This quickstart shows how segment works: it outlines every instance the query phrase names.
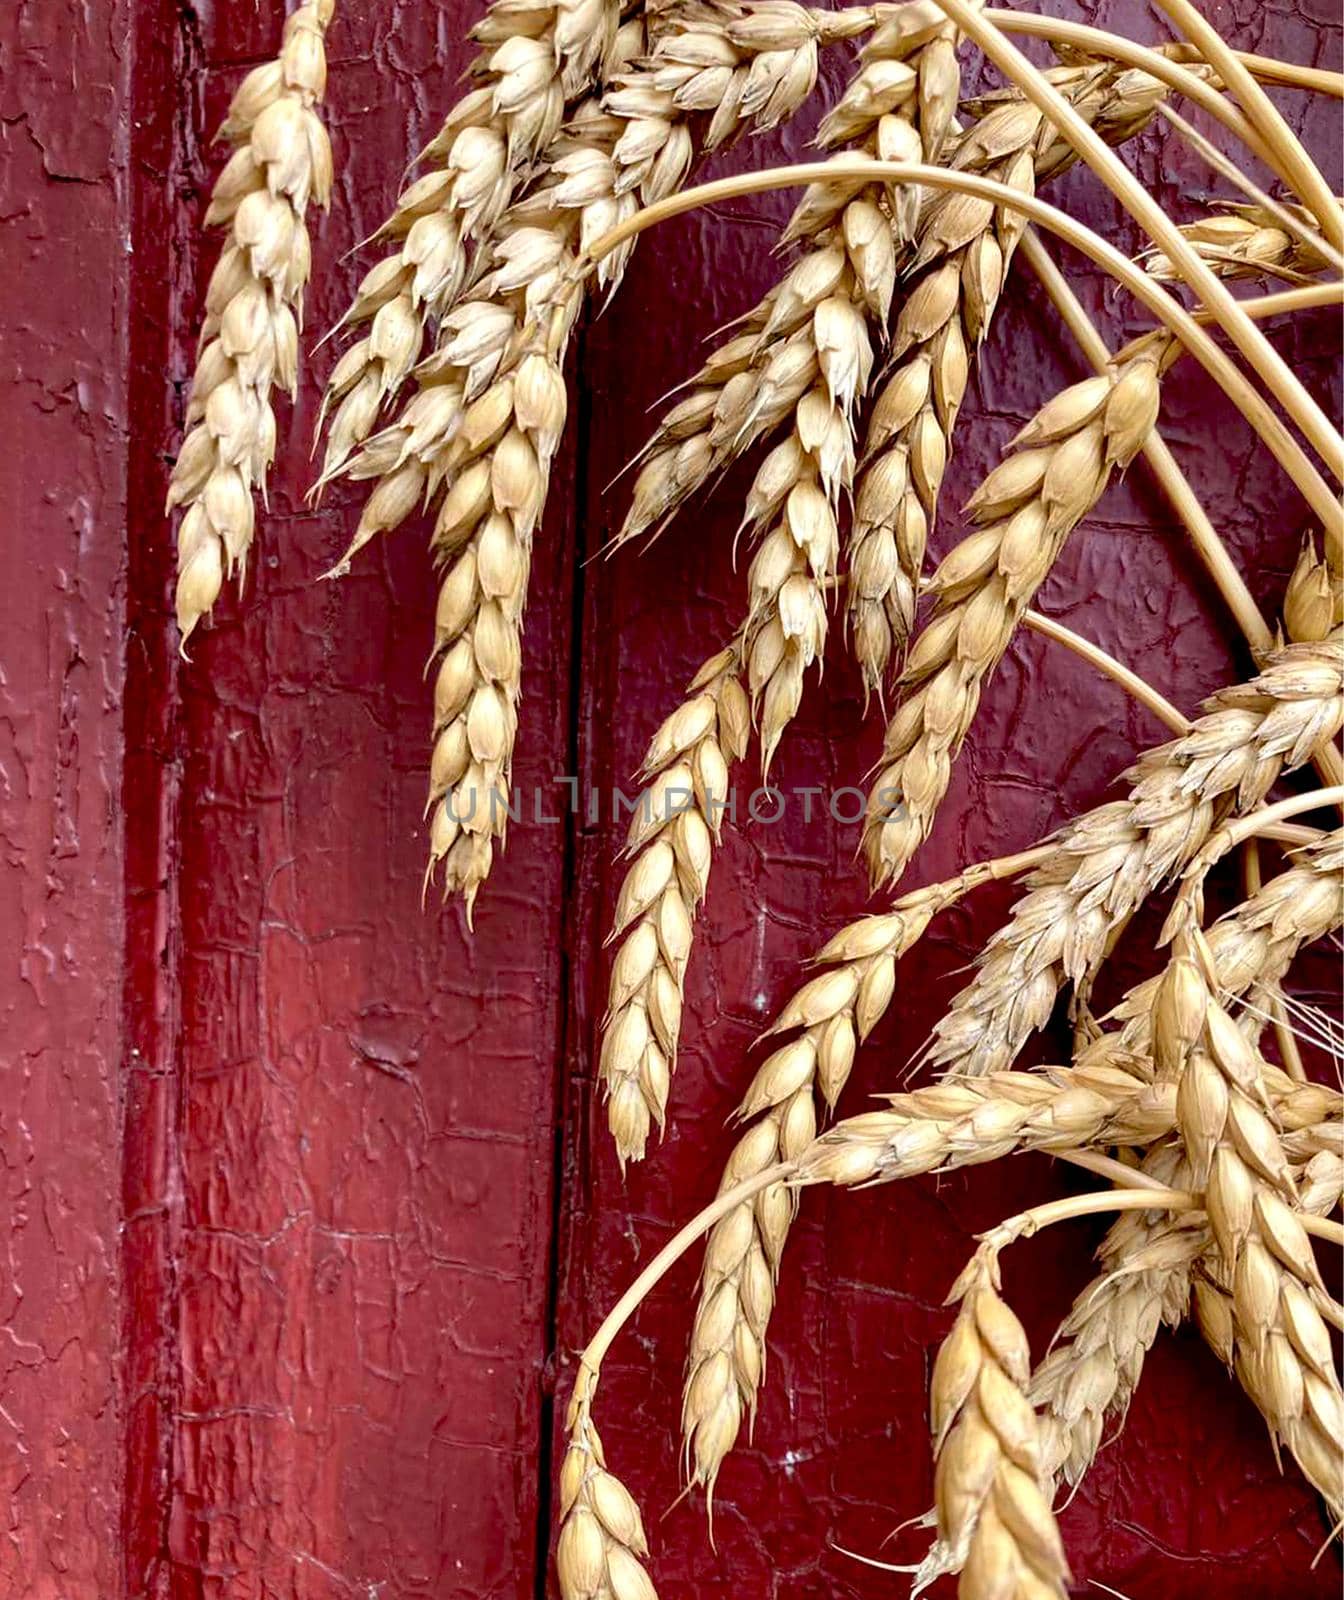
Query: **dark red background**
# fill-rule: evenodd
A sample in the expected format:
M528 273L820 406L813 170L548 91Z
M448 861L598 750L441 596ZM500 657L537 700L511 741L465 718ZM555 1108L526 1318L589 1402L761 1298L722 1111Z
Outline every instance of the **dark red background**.
M5 885L0 1132L6 1249L0 1264L0 1593L36 1599L523 1596L543 1590L557 1391L568 1392L574 1352L648 1253L714 1192L753 1034L795 983L799 960L866 899L851 860L857 830L823 820L736 832L721 853L695 959L668 1141L623 1184L591 1089L617 829L516 827L467 937L460 907L419 909L433 583L418 530L371 549L342 585L312 583L345 542L354 502L304 507L319 354L284 439L247 603L230 597L184 667L167 623L173 552L160 509L213 241L201 242L202 199L217 162L205 142L243 69L275 51L278 6L43 0L0 16L0 218L4 250L0 803ZM931 1495L923 1399L944 1296L977 1228L1073 1180L1032 1159L865 1196L810 1195L786 1267L757 1437L723 1471L712 1552L695 1506L660 1517L676 1491L675 1428L694 1261L668 1278L609 1360L598 1410L610 1457L647 1507L663 1597L903 1593L903 1580L863 1570L834 1547L909 1560L920 1537L881 1541ZM622 783L688 674L733 625L743 587L729 560L742 472L645 555L585 566L621 517L624 489L604 490L647 433L644 409L694 365L700 339L766 287L782 197L674 222L642 245L618 302L577 341L572 421L536 554L517 783ZM1138 1597L1336 1594L1335 1556L1308 1571L1323 1523L1293 1470L1279 1476L1258 1417L1190 1333L1162 1341L1128 1422L1063 1520L1076 1571ZM914 884L1030 840L1106 792L1132 750L1160 731L1116 691L1035 637L1023 637L995 681ZM474 7L344 0L330 38L336 207L318 235L309 332L329 327L368 257L340 259L389 209L404 163L452 101ZM1141 668L1183 708L1248 665L1245 651L1140 468L1072 542L1041 603ZM1279 474L1197 372L1179 372L1166 392L1165 429L1267 607L1277 608L1303 516ZM937 549L957 535L954 508L1033 407L1082 368L1022 272L978 368L948 480ZM1008 900L995 890L953 913L906 966L893 1018L864 1054L849 1104L897 1077ZM778 761L781 783L859 783L877 748L836 633L823 696L811 693ZM1006 1285L1040 1349L1087 1270L1096 1230L1077 1224L1018 1251ZM1244 45L1338 67L1338 12L1320 0L1274 9L1246 2L1205 8ZM1213 188L1199 161L1155 133L1130 152L1149 187L1176 210ZM1338 326L1324 313L1279 331L1297 367L1328 391ZM1338 107L1281 97L1337 185ZM1135 232L1085 174L1054 194L1132 249ZM1116 340L1141 325L1129 305L1083 270L1082 293ZM1148 39L1157 29L1137 3L1064 8ZM801 151L813 118L730 159L754 164Z

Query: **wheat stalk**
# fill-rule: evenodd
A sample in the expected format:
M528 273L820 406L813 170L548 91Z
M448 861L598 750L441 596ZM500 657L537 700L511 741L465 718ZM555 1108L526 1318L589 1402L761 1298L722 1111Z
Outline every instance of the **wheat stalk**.
M1076 1066L990 1074L980 1078L946 1078L928 1088L886 1097L887 1109L848 1117L817 1139L799 1163L801 1180L851 1185L887 1182L924 1173L984 1163L1021 1150L1064 1151L1095 1146L1149 1147L1177 1128L1177 1085L1171 1081L1153 1081L1141 1058L1131 1061L1112 1049L1103 1060L1080 1060ZM1323 1116L1341 1111L1340 1096L1276 1073L1263 1086L1277 1116L1290 1126L1315 1127Z
M622 940L613 965L599 1061L599 1076L608 1099L608 1121L621 1162L642 1158L652 1124L663 1125L680 1024L684 977L695 913L703 897L727 798L730 765L744 754L749 731L747 699L739 681L740 651L732 646L706 661L691 683L688 698L666 719L650 743L640 775L646 785L631 819L626 853L632 858L619 892L610 940Z
M1052 567L1069 533L1097 502L1116 468L1124 470L1150 436L1158 411L1158 365L1140 356L1115 373L1084 380L1049 401L1016 437L1015 450L979 486L965 509L978 529L950 551L929 582L939 605L907 659L901 684L906 692L886 731L882 764L870 791L863 841L874 886L897 879L927 835L950 780L951 767L974 717L982 685L1002 657L1030 601Z
M1079 982L1095 971L1111 935L1159 884L1192 860L1224 812L1256 806L1281 772L1300 766L1337 734L1344 719L1344 640L1334 635L1320 644L1288 646L1272 655L1258 678L1221 691L1205 703L1205 713L1183 737L1146 753L1131 771L1129 798L1090 810L1061 830L1053 857L1034 871L1007 924L994 935L979 959L979 971L934 1030L928 1058L950 1072L977 1074L1009 1067L1030 1032L1045 1024L1064 981Z
M237 571L241 585L254 533L253 488L262 490L276 448L276 423L269 396L277 384L292 396L297 390L299 329L312 252L304 217L310 200L327 207L333 176L330 144L317 110L326 88L325 35L335 0L307 0L286 19L280 55L249 73L235 93L219 135L234 151L216 182L205 223L228 226L228 237L207 289L201 348L188 399L185 435L170 478L166 508L186 507L178 531L177 619L183 648L202 617L212 609L226 577Z
M850 628L867 689L882 689L893 655L902 656L913 624L926 546L973 352L986 337L1023 224L1022 218L970 197L946 194L933 201L921 216L920 247L893 340L892 367L874 402L863 450L848 561ZM1069 164L1074 156L1030 103L1011 96L994 102L959 141L950 163L954 168L992 176L1027 193ZM1109 141L1122 142L1145 125L1166 88L1142 73L1095 66L1062 69L1051 76L1073 104Z

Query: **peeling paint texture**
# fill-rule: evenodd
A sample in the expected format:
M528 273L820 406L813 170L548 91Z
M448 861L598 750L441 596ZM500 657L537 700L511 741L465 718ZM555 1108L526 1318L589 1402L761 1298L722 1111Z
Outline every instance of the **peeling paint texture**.
M0 1596L26 1600L497 1600L545 1594L555 1394L568 1392L575 1352L643 1260L715 1191L754 1037L823 936L867 903L852 857L858 832L819 815L733 831L717 865L693 966L668 1139L623 1182L592 1089L619 831L610 819L514 827L467 936L460 907L420 906L433 582L420 529L370 548L344 583L314 583L347 541L356 501L344 490L315 512L303 501L323 353L309 357L297 409L282 408L281 452L244 604L230 594L184 665L167 624L173 552L161 509L214 241L201 236L214 126L245 69L275 52L280 7L235 0L15 0L0 13L0 259L3 263L0 654L0 1164ZM857 1566L840 1547L902 1562L919 1554L917 1531L883 1539L930 1502L925 1395L948 1285L979 1227L1076 1182L1040 1158L859 1195L809 1194L788 1255L756 1436L723 1469L711 1551L699 1507L674 1501L679 1383L696 1265L688 1258L653 1296L608 1361L598 1411L607 1452L646 1507L662 1600L888 1595L905 1581ZM534 566L516 783L624 784L682 683L731 627L743 598L730 547L748 474L738 471L644 555L585 565L619 523L626 487L605 488L646 437L650 407L697 362L699 339L747 307L770 280L780 195L674 221L640 244L621 296L577 339L572 416ZM1336 1595L1340 1571L1316 1503L1292 1470L1279 1474L1259 1419L1190 1331L1160 1344L1130 1417L1063 1518L1080 1594L1094 1578L1143 1600ZM1039 835L1107 794L1134 749L1160 736L1150 717L1050 644L1024 635L997 674L912 887ZM330 37L335 210L318 228L308 331L328 328L372 254L342 259L387 213L408 155L435 131L470 57L462 0L343 0ZM1140 467L1070 542L1041 606L1141 668L1183 709L1249 665L1226 615ZM1270 459L1193 366L1169 381L1163 426L1266 607L1277 609L1306 515ZM1020 273L980 362L958 436L935 553L959 535L955 509L1035 406L1083 369L1038 292ZM893 1015L862 1056L849 1104L896 1082L1010 897L999 885L948 916L907 965ZM860 784L879 746L835 627L824 697L811 691L776 764L780 784ZM1081 1283L1101 1225L1074 1224L1014 1251L1005 1286L1040 1351ZM1211 0L1205 10L1243 46L1338 68L1337 6ZM1158 130L1129 153L1148 189L1183 214L1215 187L1199 160ZM1337 328L1319 312L1276 334L1307 383L1330 396ZM1132 251L1141 241L1093 179L1074 172L1051 195ZM1340 185L1338 108L1284 93L1283 108ZM1143 327L1133 305L1072 260L1083 297L1116 343ZM715 170L804 154L816 114L730 155ZM1158 26L1137 0L1096 0L1064 11L1151 40ZM1134 927L1111 984L1144 971L1157 924ZM1329 996L1337 977L1327 959L1303 969L1304 991ZM846 71L840 55L822 68L830 96Z

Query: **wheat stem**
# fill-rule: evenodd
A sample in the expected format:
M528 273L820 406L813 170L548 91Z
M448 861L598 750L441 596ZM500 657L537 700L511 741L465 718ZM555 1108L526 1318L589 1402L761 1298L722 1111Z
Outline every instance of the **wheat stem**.
M1041 73L992 23L987 23L966 0L936 0L943 10L1066 136L1082 158L1179 269L1181 275L1214 314L1217 322L1338 479L1344 442L1291 368L1255 325L1241 315L1235 299L1186 242L1179 229L1147 191ZM1328 239L1337 246L1344 236L1335 202L1314 167L1315 184L1326 189L1325 216L1318 204L1311 204ZM1230 71L1268 105L1267 98L1240 64L1226 59L1225 45L1216 57L1208 57L1221 72ZM1191 9L1185 0L1157 0L1163 7Z
M1280 992L1275 984L1270 990L1269 1009L1273 1028L1285 1069L1290 1077L1299 1082L1307 1082L1305 1065ZM1246 840L1243 856L1243 880L1247 898L1257 894L1264 886L1258 839Z
M1188 721L1161 693L1138 674L1099 647L1056 620L1029 608L1022 617L1024 626L1062 645L1109 677L1174 732L1184 732L1189 726Z
M707 182L643 208L592 242L585 253L589 269L625 242L658 222L723 200L816 182L849 178L917 184L976 196L1025 215L1058 235L1118 279L1167 326L1229 395L1291 478L1326 527L1344 529L1344 511L1280 419L1191 315L1122 253L1086 226L1040 199L977 175L918 164L887 162L864 157L842 156L825 163L794 164ZM1176 235L1185 255L1193 254Z
M1278 109L1244 63L1234 53L1219 34L1188 0L1153 0L1177 30L1188 39L1215 70L1274 151L1279 165L1286 173L1291 186L1316 217L1326 238L1338 249L1344 242L1344 217L1335 198L1325 180ZM953 13L964 0L948 0Z

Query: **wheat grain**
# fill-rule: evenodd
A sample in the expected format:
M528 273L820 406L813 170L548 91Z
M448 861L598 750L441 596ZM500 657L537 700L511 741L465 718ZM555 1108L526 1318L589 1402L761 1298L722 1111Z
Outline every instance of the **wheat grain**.
M170 478L166 508L186 507L178 529L177 619L183 648L202 617L212 609L227 576L243 579L255 528L254 488L262 490L276 448L276 423L269 396L275 385L294 395L298 376L298 336L312 251L304 218L310 199L325 209L332 185L332 151L317 109L326 89L325 35L335 0L307 0L287 18L279 57L251 71L237 90L219 134L234 150L216 183L205 223L228 226L228 238L207 289L201 348L187 404L185 435Z
M1326 270L1329 261L1303 238L1290 232L1270 211L1255 203L1219 202L1219 209L1181 227L1180 231L1198 255L1220 278L1241 279L1270 276L1292 283L1306 283ZM1146 271L1161 281L1180 281L1180 277L1163 251L1153 250L1142 257ZM1295 204L1288 208L1306 229L1314 226L1310 213Z
M1301 766L1324 743L1335 737L1344 719L1344 641L1334 634L1321 644L1288 646L1272 655L1258 678L1215 694L1187 735L1146 753L1131 771L1129 798L1099 807L1068 824L1058 835L1056 853L1033 873L1007 924L992 937L979 959L978 972L934 1030L927 1058L948 1071L977 1074L1009 1067L1026 1038L1049 1018L1062 983L1083 981L1104 956L1110 936L1159 884L1190 862L1223 814L1256 806L1281 772Z
M653 736L640 775L645 787L631 819L627 853L632 858L620 889L610 941L621 940L614 962L599 1061L599 1076L608 1099L608 1120L621 1162L641 1159L653 1123L662 1128L679 1033L685 969L696 911L705 894L714 845L721 828L731 766L745 751L749 730L748 705L740 682L741 652L735 644L708 660L693 679L686 699Z
M961 1572L958 1594L965 1600L996 1600L1002 1596L1064 1596L1069 1576L1059 1532L1051 1511L1038 1420L1025 1393L1030 1375L1029 1347L1021 1324L1001 1297L996 1246L986 1241L972 1259L948 1298L960 1302L956 1322L939 1350L931 1382L931 1424L936 1462L934 1491L937 1538L915 1574L915 1593L944 1573Z
M647 1554L647 1542L638 1506L623 1484L607 1470L601 1442L590 1415L596 1381L587 1367L580 1367L567 1418L568 1444L560 1474L560 1529L555 1559L562 1600L656 1600L656 1593L642 1563Z
M1344 622L1344 587L1339 576L1317 552L1314 539L1309 533L1304 539L1301 551L1288 585L1283 606L1284 624L1290 641L1302 643L1322 640Z
M938 606L910 653L902 678L903 698L887 727L882 764L870 791L863 841L873 886L896 880L927 836L950 780L951 766L973 721L983 683L1001 659L1031 599L1051 569L1070 532L1098 501L1116 468L1124 470L1149 437L1158 413L1158 367L1154 360L1140 356L1118 371L1074 385L1048 402L1014 440L1016 450L988 475L965 507L977 530L950 551L929 582Z

